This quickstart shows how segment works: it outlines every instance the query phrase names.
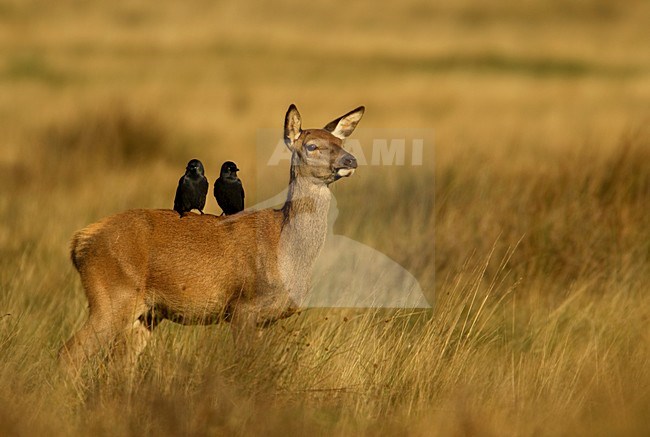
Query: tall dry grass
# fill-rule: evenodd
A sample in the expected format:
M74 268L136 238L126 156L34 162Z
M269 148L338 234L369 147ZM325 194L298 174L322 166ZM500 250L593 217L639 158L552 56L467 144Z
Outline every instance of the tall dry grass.
M491 2L399 2L380 8L364 1L333 12L330 3L264 5L160 2L148 3L5 2L0 4L0 124L2 128L0 169L0 429L3 435L146 434L316 434L645 435L650 428L650 294L650 155L647 2ZM334 187L340 213L334 230L382 251L414 273L434 305L432 311L312 309L270 327L255 353L236 357L227 326L185 327L162 323L133 373L114 370L99 362L82 389L61 378L56 367L56 349L85 319L86 301L67 254L68 238L76 230L108 214L133 207L170 207L179 173L190 158L201 157L212 181L221 162L232 158L239 164L251 203L286 185L286 168L278 168L277 178L257 182L256 134L260 128L279 127L288 103L297 102L308 126L316 126L362 103L368 107L363 127L434 128L436 152L427 151L423 167L365 167ZM219 211L211 199L207 211Z

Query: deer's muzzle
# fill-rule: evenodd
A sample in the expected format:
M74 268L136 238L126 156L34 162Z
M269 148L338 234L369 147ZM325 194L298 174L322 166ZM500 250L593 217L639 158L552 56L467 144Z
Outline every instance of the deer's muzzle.
M354 172L358 165L356 158L351 154L346 152L340 156L339 156L335 163L334 167L336 178L346 177L351 176Z

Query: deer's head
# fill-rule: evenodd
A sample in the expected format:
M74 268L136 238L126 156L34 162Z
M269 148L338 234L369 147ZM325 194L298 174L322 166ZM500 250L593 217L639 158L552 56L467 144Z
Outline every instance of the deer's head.
M365 110L363 106L357 108L327 124L323 129L311 129L301 130L302 120L296 106L292 104L286 113L284 131L284 139L285 143L292 153L292 172L295 177L309 178L313 183L328 185L342 177L346 177L352 175L357 166L356 158L342 148L343 140L354 131Z

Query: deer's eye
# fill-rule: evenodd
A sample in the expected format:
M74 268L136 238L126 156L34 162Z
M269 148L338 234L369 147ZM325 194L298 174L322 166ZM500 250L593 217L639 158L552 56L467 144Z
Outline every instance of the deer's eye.
M305 147L307 151L312 152L316 150L317 148L318 147L314 144L307 144Z

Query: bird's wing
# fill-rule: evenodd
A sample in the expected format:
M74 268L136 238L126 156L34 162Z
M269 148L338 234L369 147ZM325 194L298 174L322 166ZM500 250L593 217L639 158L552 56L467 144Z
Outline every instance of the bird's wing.
M207 196L209 185L208 181L206 177L202 177L204 178L200 181L200 190L201 194L203 197Z
M243 187L243 183L242 185L241 180L239 183L241 194L242 199L246 198L245 197L245 193Z
M206 199L208 191L209 185L208 181L206 177L204 177L199 181L198 192L199 195L197 200L199 208L198 208L201 212L204 208L206 203Z
M214 185L213 193L215 197L216 198L217 198L221 183L221 179L220 177L216 179Z
M181 207L183 202L182 195L182 190L184 182L184 176L181 176L176 191L174 201L174 209L177 210Z

